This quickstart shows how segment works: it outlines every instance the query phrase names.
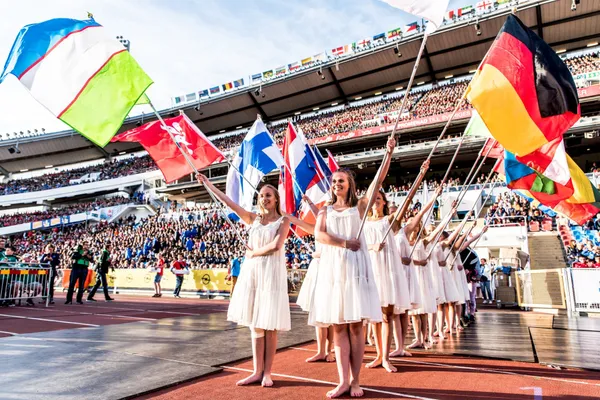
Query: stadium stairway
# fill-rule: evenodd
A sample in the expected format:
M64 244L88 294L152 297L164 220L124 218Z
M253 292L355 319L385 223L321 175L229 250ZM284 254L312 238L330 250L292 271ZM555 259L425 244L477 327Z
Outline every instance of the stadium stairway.
M567 261L563 245L561 242L559 237L556 232L536 232L528 234L528 240L530 259L530 265L531 269L546 269L565 268Z

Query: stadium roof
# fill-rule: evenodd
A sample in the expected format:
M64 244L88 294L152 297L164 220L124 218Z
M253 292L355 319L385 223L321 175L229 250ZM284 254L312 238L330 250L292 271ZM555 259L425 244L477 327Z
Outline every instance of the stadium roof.
M241 126L249 126L259 113L266 122L292 116L297 112L308 112L317 107L325 107L335 102L344 103L359 97L371 97L377 92L394 92L397 87L406 86L421 43L421 35L416 35L402 41L390 43L361 52L351 57L326 62L318 66L263 84L261 94L255 95L256 87L246 88L221 97L202 102L198 111L195 103L182 108L207 135ZM476 68L510 12L509 8L462 22L446 26L429 38L423 58L417 71L416 83L442 80L449 75L457 77L468 73ZM576 11L571 11L572 0L549 0L521 4L516 15L556 50L570 50L582 48L600 37L600 0L587 0L578 5ZM43 168L47 165L61 165L104 157L123 151L137 150L140 146L129 143L110 144L104 149L99 148L81 136L72 132L61 132L52 134L19 140L19 153L9 153L8 148L16 146L17 140L0 142L0 172L4 173ZM140 118L132 118L123 125L122 130L132 129ZM161 113L166 117L175 110L168 110ZM316 72L322 69L324 79ZM481 34L477 35L476 22ZM399 55L394 51L398 46Z

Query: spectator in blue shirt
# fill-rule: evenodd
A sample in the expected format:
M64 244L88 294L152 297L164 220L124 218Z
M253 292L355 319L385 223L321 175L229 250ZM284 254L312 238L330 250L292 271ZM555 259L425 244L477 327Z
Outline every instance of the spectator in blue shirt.
M228 279L231 279L231 286L230 299L233 294L236 283L241 269L241 265L244 259L243 253L240 252L238 256L233 259L228 269Z

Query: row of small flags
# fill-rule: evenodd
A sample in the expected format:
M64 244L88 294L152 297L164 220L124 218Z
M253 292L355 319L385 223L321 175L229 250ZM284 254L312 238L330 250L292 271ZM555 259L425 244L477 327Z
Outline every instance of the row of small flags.
M193 102L203 98L228 92L241 87L262 82L281 77L299 70L326 61L330 58L342 57L368 48L372 46L395 40L415 34L423 30L427 21L422 20L421 25L416 21L408 24L403 27L390 30L356 42L331 49L329 57L325 52L282 66L249 76L247 83L243 78L194 93L174 97L172 102L176 105L183 103ZM481 0L474 6L470 5L462 8L446 11L445 20L450 21L476 13L481 14L493 10L495 5L498 8L507 7L519 0Z

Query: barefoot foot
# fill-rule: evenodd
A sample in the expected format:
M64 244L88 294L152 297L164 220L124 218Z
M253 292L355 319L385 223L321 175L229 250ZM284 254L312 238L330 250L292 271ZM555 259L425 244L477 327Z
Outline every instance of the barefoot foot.
M262 380L262 381L261 385L264 387L271 387L273 386L273 382L270 376L265 375Z
M350 393L351 397L362 397L364 394L364 392L358 383L352 383L350 386Z
M397 368L393 365L391 363L389 360L384 360L382 363L383 368L388 372L391 373L397 372Z
M407 347L408 349L423 348L423 343L419 341L415 341L408 346Z
M334 389L326 393L327 398L336 398L341 396L345 393L349 391L350 387L350 385L346 383L341 383Z
M326 362L330 363L335 361L335 356L334 352L330 352L326 355L325 360Z
M306 359L305 362L309 363L314 362L322 361L326 359L327 355L320 353L318 353L313 356Z
M262 379L262 373L253 373L253 374L246 378L241 380L236 383L237 386L241 386L250 384L258 382Z
M382 359L378 357L376 359L371 362L367 364L366 363L366 368L374 368L378 367L382 365Z

